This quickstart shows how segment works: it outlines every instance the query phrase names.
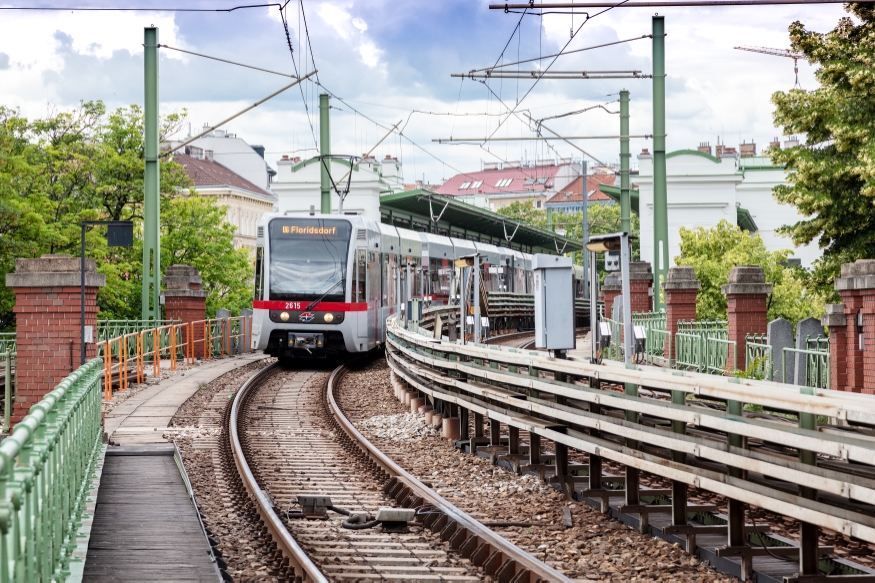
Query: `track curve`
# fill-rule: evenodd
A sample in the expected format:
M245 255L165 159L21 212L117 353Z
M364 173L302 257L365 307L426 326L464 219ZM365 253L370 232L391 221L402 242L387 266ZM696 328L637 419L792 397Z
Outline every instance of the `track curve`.
M230 447L240 478L268 533L296 576L308 581L355 579L422 581L476 581L486 573L497 580L519 582L568 581L563 575L513 545L449 503L396 464L358 432L340 408L334 395L348 369L344 365L331 372L285 371L278 365L271 365L250 378L236 394L228 420ZM329 512L327 520L307 520L289 512L298 494L328 494L333 505L374 514L378 507L398 506L417 509L417 516L408 533L348 530L339 527L342 517Z

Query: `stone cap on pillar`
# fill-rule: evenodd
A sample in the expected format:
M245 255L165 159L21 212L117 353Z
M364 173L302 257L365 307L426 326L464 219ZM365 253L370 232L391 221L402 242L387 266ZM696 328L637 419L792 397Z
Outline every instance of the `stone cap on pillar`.
M846 291L858 289L875 289L875 259L862 259L851 263L842 264L841 269L841 277L835 281L835 289L838 291Z
M721 287L721 291L724 295L743 294L767 294L771 293L774 285L765 283L765 274L763 268L756 266L738 266L732 268L730 271L727 284Z
M634 261L629 263L629 277L630 281L642 280L653 281L653 274L651 264L645 261Z
M701 288L701 284L696 278L694 268L689 266L674 266L669 269L667 275L666 280L662 285L664 290L697 290Z
M13 288L26 288L81 287L81 258L63 254L56 255L44 255L40 258L20 259L15 260L16 271L6 275L6 286ZM106 276L96 272L96 259L85 259L85 287L104 287L106 283Z
M826 304L826 312L821 319L821 325L828 327L843 327L847 325L847 318L844 312L845 310L845 304Z
M608 273L605 278L603 285L601 287L601 291L618 291L622 290L622 286L620 281L620 277L614 273Z
M164 283L165 288L163 294L167 297L184 297L205 298L209 295L208 291L202 289L202 279L197 268L187 265L174 265L168 267L165 272Z

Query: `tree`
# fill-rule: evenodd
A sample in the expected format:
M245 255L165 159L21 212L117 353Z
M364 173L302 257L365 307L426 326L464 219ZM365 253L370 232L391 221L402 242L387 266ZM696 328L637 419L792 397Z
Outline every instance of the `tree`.
M701 287L697 295L697 320L725 320L727 316L727 301L720 288L727 283L731 268L737 266L758 266L763 268L767 283L773 284L773 290L768 299L768 319L784 318L794 323L808 317L820 317L824 309L824 297L805 289L804 269L786 266L790 250L769 252L760 236L750 234L722 219L714 228L680 229L680 255L675 258L676 265L693 267Z
M767 151L775 163L784 165L788 172L787 184L774 188L776 200L794 205L806 218L782 229L797 245L816 241L825 253L816 263L808 281L809 287L831 297L837 296L832 287L842 263L875 256L875 134L872 130L875 119L875 70L871 67L875 58L875 5L862 3L848 3L844 8L859 20L858 25L849 17L842 18L834 29L826 34L810 31L798 20L789 26L792 50L803 53L812 64L820 65L815 74L820 86L812 91L795 90L774 93L772 100L776 107L773 120L787 134L806 134L806 145L781 150L774 149Z
M136 105L108 113L101 102L84 102L71 111L54 112L43 119L27 120L14 110L0 106L0 268L4 274L14 270L14 258L38 257L47 253L80 254L80 222L85 219L134 220L137 233L142 233L143 179L143 113ZM183 168L168 158L161 158L162 266L185 261L199 268L206 282L208 314L214 314L217 307L240 308L251 302L251 265L246 252L233 248L234 227L224 222L225 210L209 200L191 196L190 181ZM98 270L107 276L107 284L97 296L102 318L139 318L141 297L142 237L136 238L133 249L107 248L103 229L95 228L87 233L87 255L97 258ZM9 329L14 323L13 309L15 300L11 289L0 288L0 329ZM185 111L162 118L160 129L162 137L172 134L183 124Z

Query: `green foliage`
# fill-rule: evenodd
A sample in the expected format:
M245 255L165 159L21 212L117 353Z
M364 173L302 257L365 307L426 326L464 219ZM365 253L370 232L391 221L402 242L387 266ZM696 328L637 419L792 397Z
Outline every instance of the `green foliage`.
M875 69L871 66L875 58L875 5L852 2L844 6L860 23L846 17L841 19L835 29L826 33L811 32L798 20L789 27L792 50L805 54L810 63L820 65L815 74L820 86L812 91L795 90L774 93L772 100L776 107L773 121L788 134L806 134L807 145L768 152L774 162L785 166L788 171L788 184L776 187L774 193L777 200L794 205L806 218L782 229L797 245L816 241L825 252L806 281L807 286L831 298L837 297L832 287L842 263L875 256L875 134L871 131L875 120Z
M43 119L27 120L14 110L0 106L0 268L4 274L14 271L14 258L38 257L48 253L65 253L76 256L80 251L80 221L85 220L134 220L137 236L132 249L107 248L104 228L92 228L87 233L87 254L97 259L99 271L107 276L107 284L97 296L102 318L140 318L141 294L143 190L143 112L137 105L108 112L102 102L84 102L71 111L55 112ZM251 266L247 251L233 249L234 227L224 222L225 209L188 193L190 181L183 168L169 159L161 159L162 267L182 262L198 267L210 292L207 302L209 315L222 306L236 311L251 302ZM0 331L14 325L12 290L4 287L0 289ZM175 133L185 120L185 112L168 115L160 123L161 138Z
M763 268L767 283L773 284L774 288L768 300L768 319L784 318L794 323L808 317L820 317L824 310L824 297L805 288L806 274L801 268L784 266L789 255L789 250L769 252L759 235L752 235L723 219L713 228L680 229L680 255L675 258L676 265L693 267L701 287L697 295L697 320L727 320L727 301L720 288L727 283L731 268L737 266L758 266Z

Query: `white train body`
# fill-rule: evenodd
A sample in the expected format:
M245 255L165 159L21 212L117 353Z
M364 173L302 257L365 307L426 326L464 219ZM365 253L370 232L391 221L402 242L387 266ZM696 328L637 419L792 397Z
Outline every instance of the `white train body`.
M479 253L483 264L483 279L487 290L530 294L532 287L531 255L488 244L417 232L378 223L358 215L267 214L259 222L256 255L256 275L251 347L282 358L330 356L370 351L384 343L386 319L401 309L408 299L427 296L436 304L452 302L456 276L454 259Z

